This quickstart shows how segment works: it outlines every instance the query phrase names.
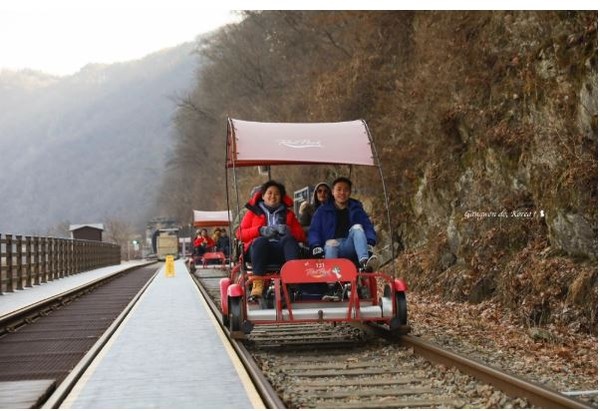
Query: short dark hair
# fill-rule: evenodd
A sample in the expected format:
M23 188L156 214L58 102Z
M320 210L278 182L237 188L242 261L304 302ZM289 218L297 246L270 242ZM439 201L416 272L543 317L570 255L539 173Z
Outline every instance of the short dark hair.
M350 179L346 177L337 177L333 182L331 186L331 188L335 187L336 184L341 183L345 183L350 187L348 188L352 189L352 183Z
M269 187L276 186L279 190L282 198L286 195L286 191L284 185L274 180L269 180L262 185L260 189L261 195L265 193Z

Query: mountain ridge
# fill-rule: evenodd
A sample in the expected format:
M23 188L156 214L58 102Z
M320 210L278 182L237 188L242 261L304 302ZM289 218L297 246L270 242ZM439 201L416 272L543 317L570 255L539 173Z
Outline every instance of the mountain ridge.
M176 108L175 96L192 86L198 62L192 54L195 44L191 42L153 53L141 59L111 64L89 64L73 75L58 77L31 70L18 71L0 70L0 146L0 163L7 165L8 173L0 173L0 191L5 194L5 208L0 224L0 232L42 233L61 222L83 223L111 218L130 222L134 226L142 226L154 205L154 198L171 143L171 118Z

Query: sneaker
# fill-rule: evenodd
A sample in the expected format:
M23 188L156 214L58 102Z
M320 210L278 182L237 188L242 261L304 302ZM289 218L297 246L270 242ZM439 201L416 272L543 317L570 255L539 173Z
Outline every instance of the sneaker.
M339 294L337 284L333 283L332 284L328 284L328 290L326 294L322 296L322 301L330 301L337 302L341 301L341 298Z
M378 256L375 254L371 255L368 259L362 259L361 262L361 266L364 272L375 272L379 269L379 265L380 265Z

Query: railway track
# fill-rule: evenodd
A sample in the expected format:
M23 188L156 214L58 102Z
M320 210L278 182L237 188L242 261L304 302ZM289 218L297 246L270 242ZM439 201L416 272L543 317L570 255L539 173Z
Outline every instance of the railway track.
M17 312L6 315L0 319L0 382L18 381L17 388L22 388L25 382L34 382L41 395L32 402L31 407L39 407L62 381L71 377L77 365L98 341L124 310L149 282L158 269L156 265L133 267L124 271L35 304ZM10 396L17 395L20 391L16 389Z
M453 353L419 338L408 336L397 338L377 328L344 324L309 324L287 325L257 326L244 342L234 341L245 349L250 357L246 368L251 368L271 385L271 393L276 392L287 408L295 408L497 408L507 404L512 407L573 408L590 408L589 404L579 402L554 391ZM226 274L218 270L198 270L195 277L204 294L212 299L212 306L218 318L219 280Z

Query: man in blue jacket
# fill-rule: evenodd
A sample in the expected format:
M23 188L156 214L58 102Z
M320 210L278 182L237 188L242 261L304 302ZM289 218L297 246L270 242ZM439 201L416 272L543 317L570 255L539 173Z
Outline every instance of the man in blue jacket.
M308 241L314 258L342 258L347 258L358 262L362 270L372 272L378 269L378 257L374 254L369 257L369 246L375 246L377 239L373 225L365 211L361 202L350 197L352 189L352 183L347 177L339 177L332 183L332 199L318 208L313 217L308 234Z

